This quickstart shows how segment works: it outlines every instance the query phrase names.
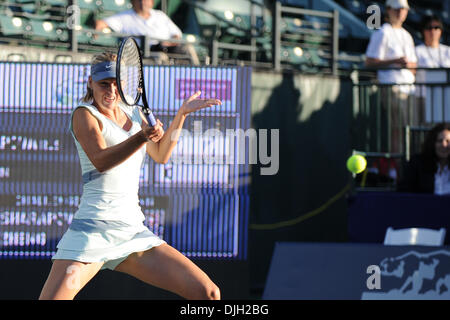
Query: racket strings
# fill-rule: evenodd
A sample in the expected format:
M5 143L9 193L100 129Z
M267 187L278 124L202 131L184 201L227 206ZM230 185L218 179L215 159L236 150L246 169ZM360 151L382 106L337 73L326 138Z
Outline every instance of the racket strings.
M120 69L119 78L120 86L124 96L125 102L129 105L134 105L137 101L141 93L140 84L142 71L141 66L139 50L134 41L129 40L124 44L120 58Z

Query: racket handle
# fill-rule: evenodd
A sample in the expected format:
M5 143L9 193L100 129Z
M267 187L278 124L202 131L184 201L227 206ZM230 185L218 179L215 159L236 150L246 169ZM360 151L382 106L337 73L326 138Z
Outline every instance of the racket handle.
M145 110L144 108L144 115L145 115L148 122L150 126L154 127L157 123L155 118L153 114L150 110Z

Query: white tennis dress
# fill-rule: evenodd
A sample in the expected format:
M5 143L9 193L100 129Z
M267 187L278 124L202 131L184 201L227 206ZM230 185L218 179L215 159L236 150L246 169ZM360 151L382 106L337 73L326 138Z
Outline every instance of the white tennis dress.
M145 145L124 162L102 173L98 172L84 151L74 135L71 121L70 129L78 151L83 177L83 192L78 210L75 214L69 228L63 236L57 246L58 250L52 259L64 259L85 262L104 262L102 269L108 268L112 270L130 254L134 252L143 251L166 242L153 233L143 224L144 216L140 207L138 195L140 170L146 155ZM126 131L108 118L103 115L92 105L81 105L76 108L84 107L103 124L102 134L108 147L118 144L141 130L141 119L138 108L133 108L120 104L121 108L132 121L132 126L130 130Z

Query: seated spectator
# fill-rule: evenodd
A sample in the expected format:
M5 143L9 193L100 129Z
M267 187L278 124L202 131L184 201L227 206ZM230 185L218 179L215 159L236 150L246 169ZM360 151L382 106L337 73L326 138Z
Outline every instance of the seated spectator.
M407 165L398 186L398 191L402 192L423 193L432 193L439 195L450 194L450 172L449 168L450 160L450 123L442 123L433 127L426 137L421 154L415 155Z
M435 15L425 16L422 22L421 30L424 42L423 44L416 46L416 53L418 60L418 68L450 68L450 47L440 43L443 30L443 24L439 17ZM426 120L433 122L450 121L450 112L446 112L446 118L442 115L444 107L444 102L450 100L450 88L445 88L443 93L443 86L420 86L419 96L423 98L426 108ZM441 83L446 84L449 80L446 71L438 70L417 70L416 82L421 83Z
M95 26L96 30L103 30L109 27L113 32L138 36L147 36L158 39L168 39L161 42L154 40L150 40L151 51L161 51L167 53L171 53L189 55L194 64L199 64L198 58L191 46L186 46L182 44L170 41L170 39L182 39L182 32L174 22L162 11L153 9L154 0L131 0L132 9L119 13L101 20L97 20Z

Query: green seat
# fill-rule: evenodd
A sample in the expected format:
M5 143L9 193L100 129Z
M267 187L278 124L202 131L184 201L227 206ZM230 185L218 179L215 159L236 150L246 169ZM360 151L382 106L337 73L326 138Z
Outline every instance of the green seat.
M180 0L170 0L172 1L168 1L167 15L170 16L171 16L177 11L179 7L182 3L182 1Z
M264 58L268 61L267 62L272 60L272 47L273 45L271 37L267 36L263 37L260 37L256 39L256 45L257 45L259 49L257 54L261 57L266 57Z
M118 38L109 34L98 34L97 37L92 39L91 43L95 45L103 46L108 47L112 47L117 46L118 42Z
M102 0L102 7L104 11L111 11L111 14L124 11L130 9L131 7L131 3L127 0Z
M36 2L31 0L8 0L10 1L6 1L12 4L19 4L20 6L25 5L32 4L36 6Z
M302 55L297 55L295 52L295 47L289 47L291 46L287 47L283 47L281 48L281 52L280 54L281 60L292 64L300 64L308 62L308 60L306 56L304 50Z
M303 48L303 54L299 55L295 53L295 47L284 47L284 45L281 49L281 61L290 65L297 66L302 70L306 71L310 71L317 70L316 66L317 67L329 67L329 62L322 58L317 50L313 49L307 49Z
M230 35L232 36L232 40L229 42L234 42L234 38L242 38L249 37L250 33L250 31L247 32L233 27L229 27L223 31L223 36Z
M26 23L24 19L19 17L0 16L0 33L6 36L19 35L23 35L25 32L25 27Z
M281 20L281 25L280 23L281 29L280 27L280 32L286 32L297 33L300 28L302 27L303 21L299 18L295 18L283 16Z
M112 47L117 46L118 42L118 38L109 34L102 34L102 33L95 35L92 29L91 30L87 29L88 30L83 30L77 34L77 39L78 43L90 45L102 46L107 47Z
M100 9L102 5L102 0L78 0L77 3L77 4L81 10L82 9L96 11L100 10Z
M21 7L22 8L22 12L31 14L35 14L38 13L38 8L34 2L30 2L32 3L23 3Z
M69 41L69 31L67 28L67 27L66 23L58 23L60 24L55 24L56 30L57 31L55 31L59 41L63 41L64 42Z
M81 44L91 44L92 34L92 32L91 32L82 31L77 33L77 42Z
M244 29L249 30L251 29L251 18L249 15L235 14L234 18L234 22L239 26Z
M326 60L322 57L321 56L318 49L316 49L310 48L308 51L309 59L313 65L322 66L327 66L328 64L327 60Z
M69 1L67 0L44 0L43 2L48 5L58 7L65 7L69 5Z
M200 25L211 25L219 23L225 26L225 25L223 22L219 21L212 15L199 8L195 8L194 10L195 14L197 20Z
M34 1L28 0L10 0L6 2L8 3L2 4L2 7L4 6L5 8L1 8L3 9L1 10L9 9L14 12L19 12L27 14L34 14L36 10L37 5Z
M31 31L28 35L31 39L35 39L37 40L41 39L57 41L68 41L68 34L67 30L63 30L57 23L51 21L45 20L30 19L27 25L31 27Z
M84 29L89 29L94 28L95 24L95 21L96 17L93 12L81 12L80 15L80 26Z
M31 38L39 38L52 39L56 39L57 37L56 31L56 27L54 23L50 21L40 20L33 20L33 19L28 21L29 26L31 26Z
M233 17L232 19L228 19L225 14L225 12L217 12L215 13L223 19L230 22L230 24L232 24L239 27L239 28L246 29L250 30L251 23L250 22L250 16L248 16L240 14L233 13Z

